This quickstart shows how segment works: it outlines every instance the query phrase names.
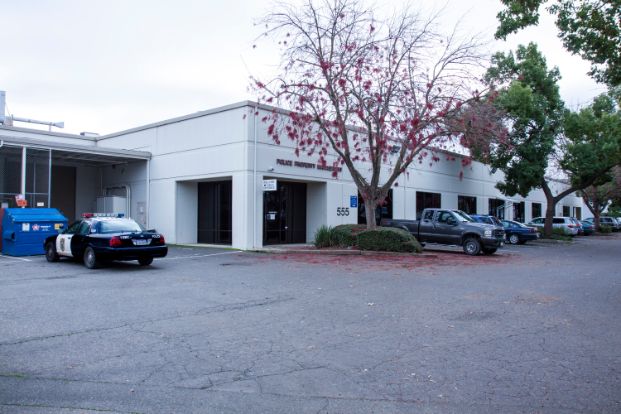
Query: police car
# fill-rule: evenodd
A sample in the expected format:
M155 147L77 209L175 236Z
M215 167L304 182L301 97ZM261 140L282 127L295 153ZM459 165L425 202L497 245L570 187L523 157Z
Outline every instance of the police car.
M146 231L136 222L129 218L124 218L122 214L116 215L85 213L83 219L74 223L61 233L47 238L44 243L46 258L49 262L56 262L62 257L72 258L83 261L86 267L90 269L96 268L103 262L115 260L138 260L139 264L143 266L150 265L155 257L165 257L168 251L164 236L154 231Z

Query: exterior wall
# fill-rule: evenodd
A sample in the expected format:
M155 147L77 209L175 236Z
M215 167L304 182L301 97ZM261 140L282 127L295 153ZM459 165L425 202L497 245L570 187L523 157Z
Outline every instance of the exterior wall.
M78 166L76 169L76 204L75 211L76 217L69 218L70 221L79 219L84 212L94 212L96 209L96 198L100 193L100 175L97 167L85 166Z
M103 167L101 169L101 190L96 196L105 195L107 190L111 190L126 186L130 188L130 207L128 215L144 226L148 226L148 219L147 210L148 206L147 199L147 161L140 161Z

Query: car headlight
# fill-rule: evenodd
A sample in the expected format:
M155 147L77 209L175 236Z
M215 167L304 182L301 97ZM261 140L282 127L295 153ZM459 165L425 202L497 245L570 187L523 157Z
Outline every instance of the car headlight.
M484 237L488 237L488 238L492 237L492 230L488 230L490 229L484 231Z

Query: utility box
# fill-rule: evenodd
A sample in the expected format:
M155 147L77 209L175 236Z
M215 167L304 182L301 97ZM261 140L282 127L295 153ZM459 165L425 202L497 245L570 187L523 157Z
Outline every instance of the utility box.
M8 208L4 210L4 216L2 220L2 253L6 255L15 256L23 256L44 254L45 252L43 243L47 237L57 234L67 227L67 218L60 213L57 209L51 208Z
M97 206L96 213L120 214L124 214L127 218L129 216L129 212L127 212L127 200L125 197L115 196L104 196L100 197L97 197Z

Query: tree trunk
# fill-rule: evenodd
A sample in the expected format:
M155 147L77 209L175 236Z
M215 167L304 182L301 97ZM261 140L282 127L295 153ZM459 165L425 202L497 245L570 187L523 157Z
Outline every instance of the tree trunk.
M594 226L594 230L596 232L600 232L600 226L601 206L598 200L594 200L593 207L594 205L594 212L593 210L594 216L593 222Z
M544 226L544 237L549 238L552 236L553 230L553 218L555 214L555 208L556 202L554 197L550 197L546 195L546 210Z
M376 215L377 201L369 199L364 199L365 211L365 215L366 219L367 229L372 229L376 228Z

